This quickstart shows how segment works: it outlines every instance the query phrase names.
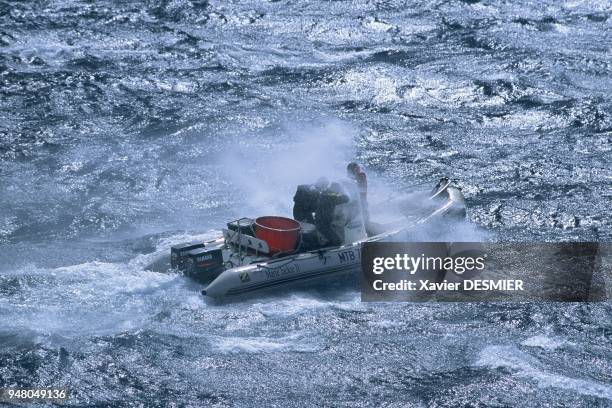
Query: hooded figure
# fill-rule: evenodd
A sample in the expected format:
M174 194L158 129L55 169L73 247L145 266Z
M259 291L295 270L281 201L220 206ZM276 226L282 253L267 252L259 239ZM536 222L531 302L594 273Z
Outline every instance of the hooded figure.
M314 214L317 210L321 193L328 187L329 183L326 178L321 178L314 184L309 184L299 185L295 194L294 197L293 218L298 221L314 224Z

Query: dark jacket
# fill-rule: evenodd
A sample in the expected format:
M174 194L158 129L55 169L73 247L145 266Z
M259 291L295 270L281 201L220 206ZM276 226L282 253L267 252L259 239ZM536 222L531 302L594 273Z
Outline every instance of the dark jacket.
M334 220L336 206L350 202L349 201L349 197L346 195L333 189L327 189L320 194L318 205L315 214L315 224L319 233L323 236L326 241L324 244L332 246L333 245L342 245L344 238L344 232L345 231L333 228L332 223Z
M315 185L299 185L295 194L294 197L293 218L296 220L313 224L314 220L313 214L316 212L319 204L319 198L321 194L321 189Z

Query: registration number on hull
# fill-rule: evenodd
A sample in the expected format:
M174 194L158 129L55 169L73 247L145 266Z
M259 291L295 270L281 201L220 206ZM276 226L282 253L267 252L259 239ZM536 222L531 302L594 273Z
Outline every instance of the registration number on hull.
M299 266L296 264L285 265L274 269L268 269L265 271L267 279L274 279L279 278L286 275L292 274L296 274L300 272Z

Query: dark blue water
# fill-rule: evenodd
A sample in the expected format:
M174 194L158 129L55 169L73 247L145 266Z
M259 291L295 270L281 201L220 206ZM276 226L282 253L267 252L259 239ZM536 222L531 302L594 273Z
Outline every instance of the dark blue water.
M216 236L224 221L240 215L288 211L294 183L341 171L347 160L358 160L368 168L375 198L432 184L442 174L453 178L467 196L469 218L483 233L501 240L611 240L612 164L612 6L609 1L490 2L486 1L215 2L183 0L146 2L0 1L0 387L62 386L71 390L74 406L210 406L374 406L386 401L397 406L610 406L612 402L612 309L609 304L361 304L355 287L320 286L227 305L206 305L196 284L180 276L149 271L145 268L177 242Z

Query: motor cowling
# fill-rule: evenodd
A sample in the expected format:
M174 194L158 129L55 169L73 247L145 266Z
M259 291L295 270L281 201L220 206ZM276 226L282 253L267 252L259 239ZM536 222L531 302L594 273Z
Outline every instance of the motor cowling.
M184 243L176 245L171 247L171 267L175 269L183 270L188 259L188 253L193 250L203 248L205 247L205 244L201 242L192 242L188 243Z
M206 245L203 243L185 243L171 247L171 266L186 275L197 281L209 281L215 277L224 270L223 254L221 245Z
M211 280L224 270L223 253L221 247L217 248L200 248L189 251L187 255L188 257L187 261L186 261L184 273L191 278L197 281L204 282Z

